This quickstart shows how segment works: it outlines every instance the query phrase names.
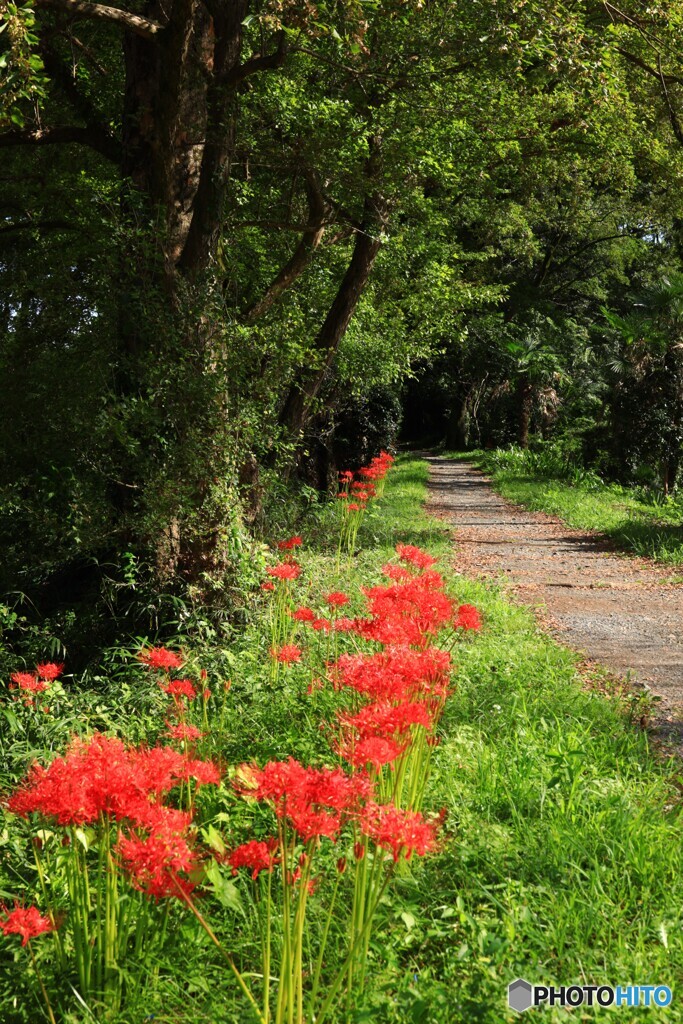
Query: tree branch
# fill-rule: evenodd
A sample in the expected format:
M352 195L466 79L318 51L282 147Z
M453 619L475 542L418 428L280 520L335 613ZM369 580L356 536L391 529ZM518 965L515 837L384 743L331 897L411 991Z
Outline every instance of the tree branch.
M628 61L661 82L662 78L660 71L647 64L645 61L621 47L617 47L617 51ZM683 77L668 74L663 76L666 83L683 85Z
M280 32L276 50L269 54L256 54L245 62L230 68L220 77L220 83L231 88L235 88L248 77L263 70L275 69L283 65L287 56L285 32Z
M0 236L26 230L77 230L77 226L70 222L61 219L47 220L33 220L29 219L24 221L11 224L7 224L0 227Z
M288 261L280 270L263 295L245 314L245 320L252 322L265 313L282 293L293 285L306 269L321 241L325 230L324 223L328 208L320 189L314 171L306 169L303 173L309 211L309 219L298 246Z
M94 132L88 127L69 125L48 127L40 129L29 129L13 130L0 134L0 148L18 145L44 145L73 143L85 145L95 150L108 159L114 162L120 162L120 147L116 140L112 138L103 139L98 132Z
M683 146L683 127L679 118L676 112L673 108L670 98L665 78L662 70L661 55L658 59L658 67L660 80L665 101L667 105L671 126L675 136L680 145Z
M47 7L69 12L76 16L104 20L116 23L140 36L152 40L165 26L160 23L123 10L96 3L92 3L87 0L35 0L35 7Z
M58 54L46 41L42 41L39 50L46 70L63 92L67 100L75 111L86 123L86 127L93 141L97 141L98 151L108 154L115 160L120 157L120 150L118 141L109 128L101 113L86 94L79 87L73 74Z

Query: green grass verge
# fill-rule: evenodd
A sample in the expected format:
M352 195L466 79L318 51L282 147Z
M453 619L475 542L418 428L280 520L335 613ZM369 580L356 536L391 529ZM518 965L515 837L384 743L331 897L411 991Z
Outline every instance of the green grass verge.
M332 1024L456 1024L512 1022L518 1016L506 1008L507 983L519 976L543 984L663 983L675 989L672 1007L657 1011L666 1021L683 1021L680 987L683 974L683 838L678 766L655 758L645 734L633 727L622 702L583 689L573 656L539 631L529 613L507 602L496 587L459 576L450 530L423 511L428 469L422 461L404 457L391 476L386 495L365 521L352 571L337 568L327 511L306 532L305 575L315 595L341 586L352 592L375 577L399 540L420 544L439 556L453 594L483 610L486 628L457 647L456 687L441 724L425 807L448 809L442 852L430 859L415 858L385 901L369 953L370 986L364 1001ZM332 714L335 696L324 689L311 701L295 667L288 684L274 687L268 676L264 602L257 597L248 629L222 636L203 628L189 639L211 678L231 676L225 715L215 741L226 764L294 755L316 764L329 758L329 746L318 725ZM181 1024L234 1024L246 1020L223 964L191 920L180 918L159 950L159 983L116 1024L153 1019ZM77 720L147 740L163 730L161 703L127 652L112 653L106 678L84 680L60 736L53 721L47 734L15 732L15 742L5 744L7 779L40 750L59 749ZM9 1023L37 1020L38 1008L21 980L21 951L0 940L0 1019ZM254 942L243 917L228 902L211 911L242 967L249 964ZM31 883L30 865L15 869L19 843L0 822L0 898L10 899L21 877ZM642 1020L643 1010L622 1008L614 1016L624 1024ZM542 1010L545 1022L566 1021L566 1010ZM581 1011L581 1020L605 1020L609 1010ZM92 1019L74 1009L60 1024ZM235 803L228 826L239 825L239 803Z
M597 531L606 535L619 549L675 566L683 565L683 506L676 500L646 501L631 489L615 484L605 484L592 474L577 472L575 482L535 470L533 456L516 458L524 452L490 451L476 451L464 454L447 452L445 457L469 460L490 476L494 487L502 496L529 509L555 515L572 527Z

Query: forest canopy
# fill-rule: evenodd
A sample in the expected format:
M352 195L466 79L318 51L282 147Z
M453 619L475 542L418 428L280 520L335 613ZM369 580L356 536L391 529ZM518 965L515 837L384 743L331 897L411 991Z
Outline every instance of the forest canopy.
M340 468L358 466L395 438L403 415L405 437L439 439L460 447L555 437L610 477L676 487L683 430L683 189L683 4L508 0L170 1L38 0L5 6L0 43L0 303L3 376L0 534L6 554L1 589L24 594L44 610L96 590L119 595L143 574L166 587L219 597L230 574L247 572L253 546L287 503L328 491Z

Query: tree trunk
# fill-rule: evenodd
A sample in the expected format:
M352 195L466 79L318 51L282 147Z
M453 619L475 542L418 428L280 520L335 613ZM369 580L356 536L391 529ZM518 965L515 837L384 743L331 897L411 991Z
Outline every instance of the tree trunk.
M446 436L446 443L449 448L453 448L457 450L466 450L469 444L470 436L470 424L471 420L470 411L470 393L468 392L461 400L459 407L456 406L451 412L448 424Z
M297 382L291 387L281 414L281 423L289 428L297 436L303 428L318 393L329 371L340 344L366 285L381 243L379 238L375 238L363 231L357 233L351 261L324 322L316 337L314 346L317 362L315 369L301 373Z
M376 190L382 167L382 140L380 135L371 135L368 141L368 153L364 170L368 185L361 222L357 229L351 260L326 317L314 341L314 366L310 369L303 369L290 388L281 412L280 421L296 437L301 434L319 391L329 372L341 342L367 283L381 245L381 234L388 212L387 203Z
M528 448L530 424L533 405L533 387L526 374L520 374L517 385L518 407L518 444L524 449Z

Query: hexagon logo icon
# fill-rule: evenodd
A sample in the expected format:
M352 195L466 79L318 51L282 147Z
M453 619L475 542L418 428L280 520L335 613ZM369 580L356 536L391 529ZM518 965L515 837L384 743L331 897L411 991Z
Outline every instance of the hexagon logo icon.
M523 979L519 978L508 985L508 1001L509 1007L521 1013L533 1006L533 990L532 985Z

